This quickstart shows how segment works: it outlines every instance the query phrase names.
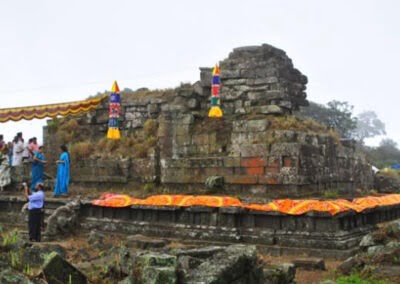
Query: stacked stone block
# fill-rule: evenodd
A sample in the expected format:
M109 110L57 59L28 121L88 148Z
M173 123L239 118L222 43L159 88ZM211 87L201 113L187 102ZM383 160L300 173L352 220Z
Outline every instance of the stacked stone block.
M272 114L286 114L298 109L299 106L304 106L308 105L305 92L307 79L301 72L294 68L291 59L287 56L285 52L270 45L265 44L261 46L255 46L243 47L234 49L227 59L220 62L221 78L222 87L221 92L222 103L225 113L230 114L234 113L239 114L249 113ZM206 89L210 87L211 68L201 68L201 83Z

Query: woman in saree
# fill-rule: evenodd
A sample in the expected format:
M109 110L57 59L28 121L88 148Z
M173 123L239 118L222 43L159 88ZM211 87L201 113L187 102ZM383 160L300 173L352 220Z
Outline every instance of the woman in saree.
M44 167L45 162L46 164L45 158L43 152L43 146L40 146L38 150L34 153L32 167L31 175L32 177L31 189L34 190L36 186L37 183L43 183Z
M56 182L55 184L54 195L55 197L61 195L66 195L68 194L68 190L70 175L70 159L67 147L63 144L60 148L61 150L61 154L59 160L56 161L57 165L58 165Z

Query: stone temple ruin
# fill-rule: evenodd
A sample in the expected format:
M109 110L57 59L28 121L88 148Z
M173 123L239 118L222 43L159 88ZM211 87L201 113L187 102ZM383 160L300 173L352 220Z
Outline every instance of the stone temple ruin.
M122 92L121 123L122 140L116 143L105 139L108 120L108 102L104 100L100 107L90 113L71 118L50 120L44 130L47 157L50 161L58 156L59 145L69 143L73 162L71 177L73 183L96 187L144 187L144 191L150 188L155 192L189 194L210 194L235 196L247 201L266 201L277 198L319 197L326 191L334 189L351 197L357 188L370 189L374 178L369 165L351 141L343 141L331 129L295 115L298 108L307 106L306 93L307 78L296 68L285 52L272 46L265 44L260 46L242 47L233 50L226 59L220 62L221 78L221 99L224 116L221 120L207 118L211 88L211 68L200 68L200 80L193 84L184 84L174 89L151 91L145 88ZM373 229L376 224L400 217L400 206L377 208L364 213L349 211L333 216L324 213L312 212L298 216L287 215L276 212L263 212L234 207L219 208L203 207L149 206L136 205L124 208L110 208L94 206L88 201L83 201L77 211L80 225L87 230L96 229L154 236L212 241L255 243L271 253L297 252L342 257L350 255L355 251L361 237ZM11 212L20 206L21 200L0 200L0 210Z
M185 84L175 89L157 93L143 89L129 95L122 93L122 134L126 136L133 134L142 135L145 123L151 121L156 123L155 143L140 157L131 157L126 152L123 159L91 155L75 162L72 171L72 181L88 184L106 183L110 184L153 183L180 193L202 192L206 179L215 175L224 179L224 193L245 196L249 194L263 198L304 196L323 193L327 189L338 188L350 193L357 188L368 188L372 182L372 177L364 157L358 154L353 144L347 141L340 142L333 132L321 127L313 129L309 122L297 118L292 115L299 107L308 105L305 93L307 78L293 66L292 62L285 52L272 46L265 44L260 46L245 47L234 49L226 60L220 61L223 119L217 120L207 118L211 85L211 68L201 68L200 80L193 85ZM79 117L74 133L81 133L81 139L95 141L105 136L108 119L108 103L106 99L96 111ZM48 149L47 157L57 157L59 145L64 142L51 123L44 130L44 139Z

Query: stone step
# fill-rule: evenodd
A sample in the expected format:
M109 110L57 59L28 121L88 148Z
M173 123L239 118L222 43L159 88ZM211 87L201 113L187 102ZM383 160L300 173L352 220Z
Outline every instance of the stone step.
M291 262L294 264L295 268L301 268L305 270L324 270L326 269L324 259L320 258L314 258L308 257L310 258L303 258L295 259Z

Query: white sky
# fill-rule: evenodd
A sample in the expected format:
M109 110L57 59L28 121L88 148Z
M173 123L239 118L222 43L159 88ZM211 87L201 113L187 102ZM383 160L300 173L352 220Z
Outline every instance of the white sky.
M162 0L156 1L87 0L83 1L28 0L0 1L0 108L80 100L111 87L113 80L117 80L121 89L145 87L154 88L176 87L181 82L194 82L199 80L199 66L210 66L227 57L229 52L235 47L268 43L285 50L297 68L308 77L308 99L323 104L334 99L349 102L354 105L356 113L366 110L374 110L386 125L388 136L400 144L399 104L398 91L400 56L400 1L393 0L325 1L318 0L300 1L253 0L195 1ZM4 133L6 140L11 140L17 131L23 131L25 139L36 135L41 141L41 128L45 121L35 120L17 123L11 122L0 125L0 133Z

